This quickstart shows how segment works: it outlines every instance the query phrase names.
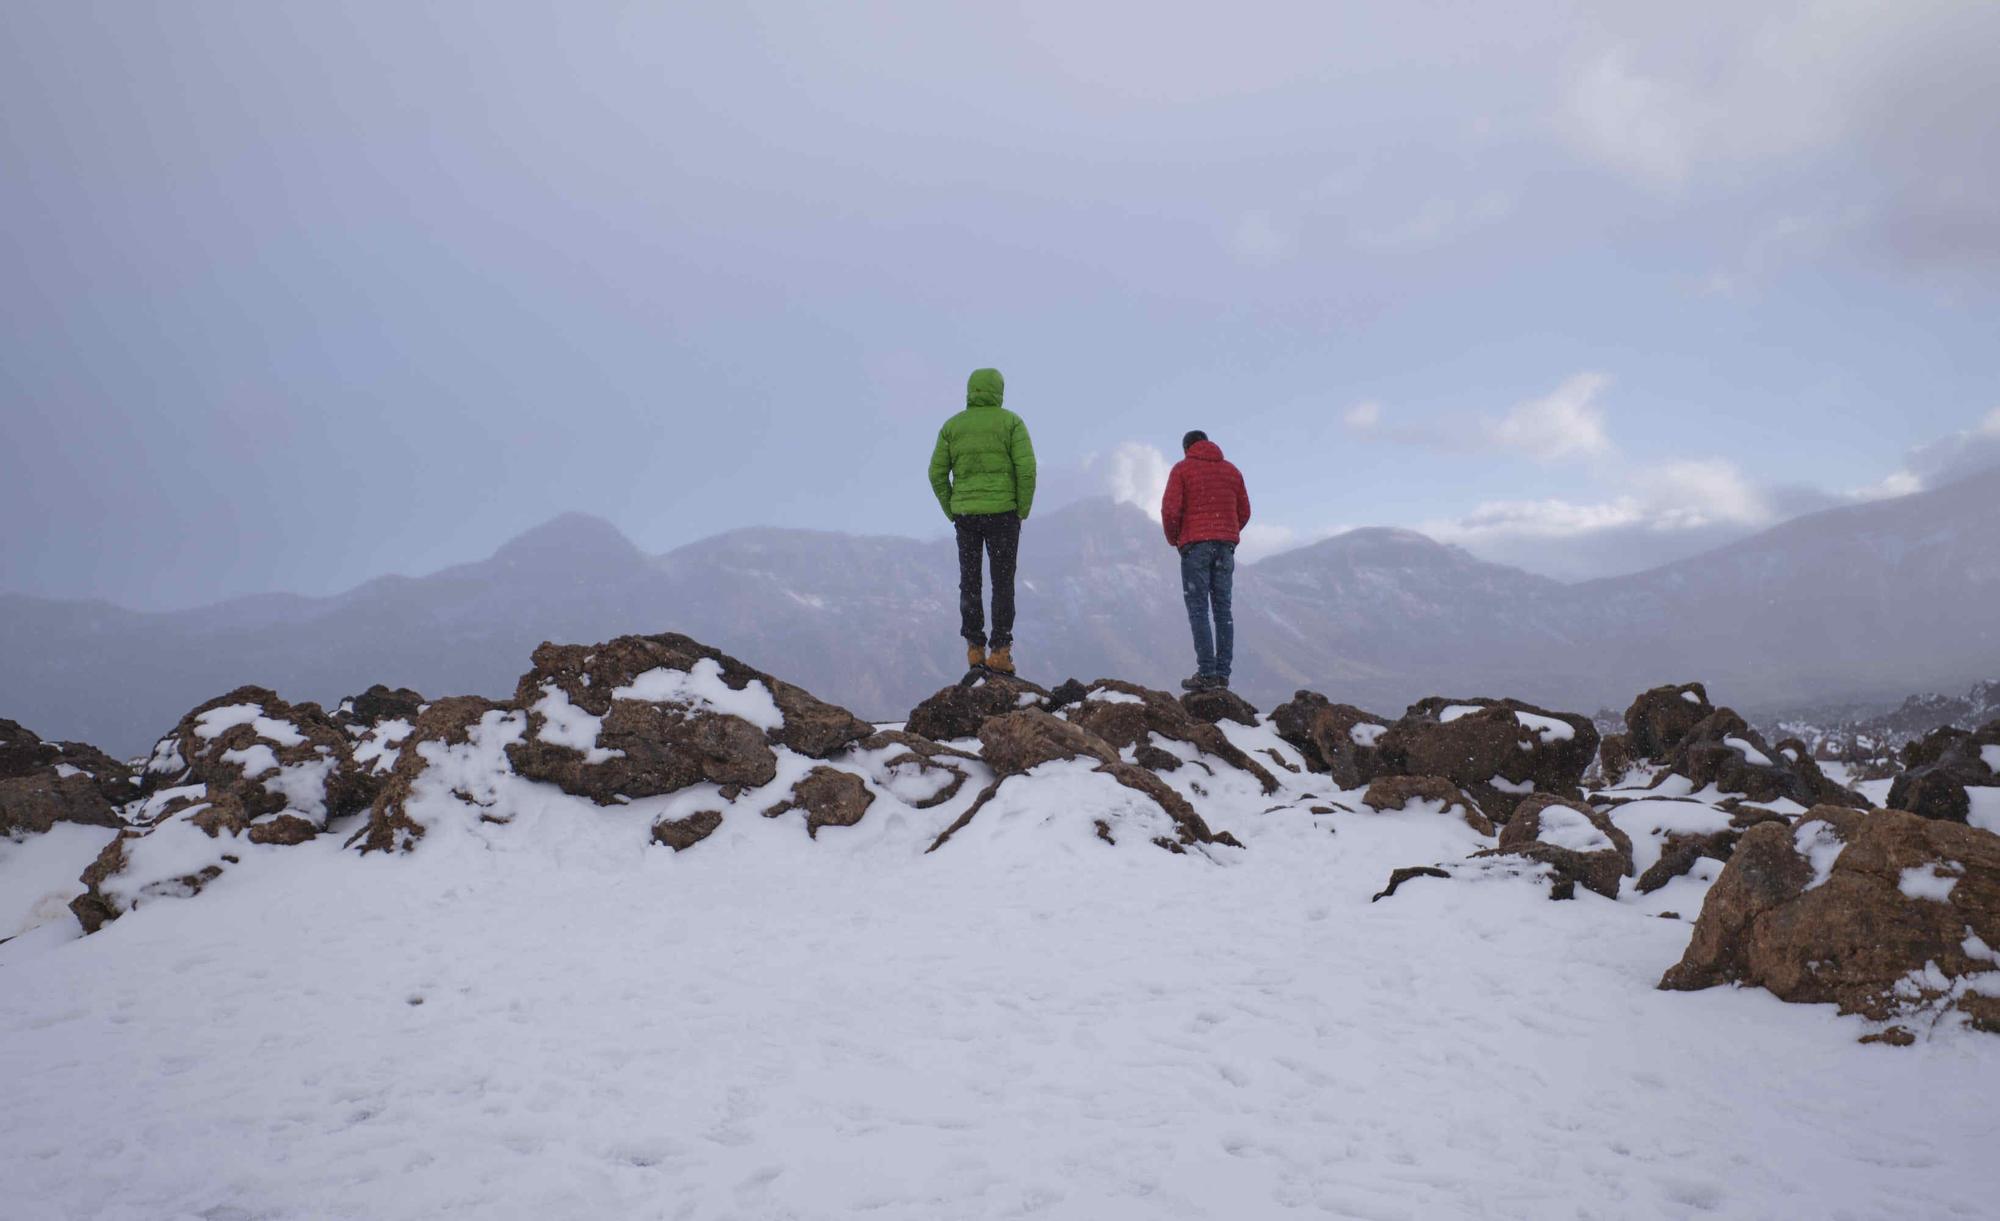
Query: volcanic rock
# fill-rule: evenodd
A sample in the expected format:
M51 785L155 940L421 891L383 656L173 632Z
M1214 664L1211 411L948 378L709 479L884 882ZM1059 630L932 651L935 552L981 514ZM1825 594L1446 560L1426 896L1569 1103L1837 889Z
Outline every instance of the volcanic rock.
M1413 801L1436 802L1441 813L1458 807L1466 824L1483 835L1494 835L1494 825L1459 788L1444 778L1433 776L1387 776L1371 782L1360 803L1376 811L1404 810Z
M1886 804L1892 808L1913 812L1923 817L1963 823L1971 818L1975 790L2000 788L2000 721L1994 721L1973 732L1945 727L1908 746L1903 754L1910 767L1893 781ZM2000 793L1980 794L1982 801L1992 798L1996 816L2000 818ZM2000 830L2000 825L1989 825L1987 830Z
M1617 899L1622 879L1632 871L1632 845L1629 837L1605 815L1579 801L1538 793L1522 800L1500 832L1498 847L1475 855L1516 855L1551 865L1560 881L1569 881L1611 899Z
M114 802L128 800L136 794L130 783L131 769L84 744L45 742L17 722L0 718L0 836L47 832L57 821L111 827L123 825L114 808Z
M825 766L818 766L794 786L790 798L764 811L766 818L778 817L793 810L805 810L808 836L816 839L818 829L823 826L851 827L859 822L876 798L864 780L855 774Z
M1824 805L1808 812L1794 828L1768 822L1744 833L1730 862L1710 890L1686 954L1660 981L1663 989L1694 990L1728 983L1764 987L1784 1001L1837 1004L1841 1011L1883 1021L1962 1019L1978 1029L2000 1031L2000 839L1999 835L1898 810L1866 812Z
M1601 735L1588 717L1555 712L1513 700L1430 698L1414 705L1378 742L1378 766L1386 774L1443 776L1459 786L1496 822L1504 821L1527 793L1538 792L1569 798L1581 796L1580 781L1597 754Z
M1631 758L1665 760L1696 725L1714 713L1703 684L1695 682L1653 688L1637 697L1625 713Z
M1253 776L1266 794L1277 792L1278 782L1268 770L1233 744L1218 726L1194 718L1180 701L1164 693L1117 680L1101 679L1090 686L1087 698L1064 709L1062 715L1120 751L1155 746L1154 738L1182 742ZM1168 771L1177 768L1180 761L1176 758Z
M1187 693L1180 697L1180 702L1189 715L1200 721L1215 724L1228 720L1253 728L1258 724L1258 710L1241 696L1227 689L1213 688Z
M1052 694L1029 681L1014 676L992 673L984 675L971 686L953 685L936 692L911 712L905 727L908 732L938 742L956 741L976 737L989 720L1026 708L1045 707Z
M1686 778L1698 790L1713 784L1720 792L1738 794L1753 803L1767 803L1787 799L1807 807L1823 803L1867 809L1869 801L1827 779L1801 743L1794 739L1771 748L1735 711L1725 708L1713 713L1691 728L1666 759L1666 770L1653 782L1656 788L1672 773Z
M1316 692L1300 690L1291 701L1274 710L1271 722L1281 739L1298 751L1312 770L1328 774L1343 789L1361 788L1383 771L1376 745L1389 726L1386 719L1349 705L1333 703Z

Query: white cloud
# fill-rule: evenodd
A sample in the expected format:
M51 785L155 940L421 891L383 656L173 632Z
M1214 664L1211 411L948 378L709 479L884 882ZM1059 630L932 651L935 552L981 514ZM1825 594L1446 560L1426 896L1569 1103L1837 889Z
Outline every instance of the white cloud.
M1419 528L1444 541L1470 544L1498 539L1571 539L1613 531L1637 530L1658 534L1707 530L1720 527L1755 527L1768 524L1775 515L1766 497L1727 459L1674 461L1638 472L1626 479L1633 491L1600 501L1578 501L1557 497L1486 502L1460 517L1428 523Z
M1379 403L1370 401L1357 404L1347 410L1342 417L1344 425L1351 431L1358 433L1366 433L1374 431L1380 425L1382 418L1382 409Z
M1139 506L1157 521L1160 517L1160 509L1172 463L1164 452L1156 447L1140 442L1125 442L1116 447L1109 456L1105 466L1105 486L1115 500Z
M1230 236L1229 243L1231 251L1241 262L1258 267L1273 266L1289 258L1295 249L1296 241L1293 234L1281 226L1269 211L1257 210L1243 214Z
M1698 113L1697 101L1672 83L1640 73L1630 65L1625 49L1615 48L1598 56L1573 80L1565 103L1564 118L1571 137L1591 156L1632 177L1660 186L1678 186L1688 178L1700 127L1707 117Z
M1488 191L1467 200L1435 195L1400 218L1380 226L1356 231L1351 239L1356 248L1384 252L1425 249L1449 243L1503 220L1513 210L1513 199L1502 191Z
M1877 485L1861 490L1856 496L1876 499L1915 492L1949 483L2000 465L2000 409L1995 409L1972 426L1920 447L1907 456L1903 466Z
M1603 456L1614 449L1605 428L1603 411L1595 401L1610 380L1600 374L1586 372L1573 375L1548 396L1520 404L1486 430L1492 443L1516 450L1544 462Z

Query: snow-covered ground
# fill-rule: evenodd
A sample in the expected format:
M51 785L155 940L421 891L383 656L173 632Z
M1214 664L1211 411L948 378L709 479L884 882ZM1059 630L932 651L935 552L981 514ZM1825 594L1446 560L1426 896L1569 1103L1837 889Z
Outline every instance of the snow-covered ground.
M1418 879L1373 904L1393 867L1459 859L1490 842L1445 813L1372 814L1316 777L1281 773L1286 791L1268 799L1244 778L1173 774L1247 849L1173 855L1135 838L1107 847L1091 817L1132 794L1062 762L1010 786L941 850L922 851L971 797L922 813L883 796L858 825L805 835L798 818L737 817L683 854L645 842L655 807L602 809L553 793L514 802L512 824L438 824L411 855L358 857L332 835L245 861L192 900L155 900L85 940L65 921L43 922L0 948L0 1215L24 1218L1080 1218L1985 1218L2000 1212L2000 1038L1951 1030L1911 1048L1858 1045L1862 1023L1755 991L1659 992L1653 986L1685 947L1711 868L1643 898L1549 902L1531 881ZM1628 812L1620 825L1713 817L1665 806ZM0 887L42 865L0 854ZM1229 727L1247 749L1274 745L1266 732ZM36 850L89 859L81 842ZM1330 797L1361 812L1308 813Z

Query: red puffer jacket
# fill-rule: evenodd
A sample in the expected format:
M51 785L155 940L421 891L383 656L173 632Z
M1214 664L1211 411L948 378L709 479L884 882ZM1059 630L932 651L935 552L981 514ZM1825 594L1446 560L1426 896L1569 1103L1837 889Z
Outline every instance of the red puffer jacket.
M1251 520L1251 507L1241 472L1225 459L1220 447L1204 439L1187 450L1187 457L1172 469L1162 503L1162 523L1168 541L1177 548L1202 541L1240 542L1242 529Z

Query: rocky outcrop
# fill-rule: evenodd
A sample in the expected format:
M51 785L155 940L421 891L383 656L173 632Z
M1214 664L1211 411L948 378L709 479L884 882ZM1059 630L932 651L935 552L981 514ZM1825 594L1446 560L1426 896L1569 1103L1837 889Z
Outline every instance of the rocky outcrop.
M1292 701L1274 710L1271 718L1274 729L1284 741L1298 751L1312 770L1330 775L1336 785L1344 789L1361 788L1383 771L1377 745L1389 727L1388 720L1346 704L1335 704L1316 692L1298 691Z
M1550 865L1559 882L1571 882L1615 901L1623 878L1633 871L1632 842L1607 816L1581 802L1542 793L1523 799L1500 831L1498 847L1475 855L1513 855Z
M774 818L795 810L805 811L807 835L816 839L818 830L823 826L849 827L858 823L876 798L862 778L852 773L825 766L815 768L793 787L791 797L763 811L765 817Z
M503 733L501 722L509 719L522 720L522 714L502 704L474 695L435 700L418 716L409 735L402 740L399 756L371 805L367 820L347 843L364 853L410 851L426 833L429 825L410 807L414 788L425 775L434 760L445 758L452 750L464 751L487 732Z
M628 636L593 646L544 644L535 650L532 669L519 680L514 703L528 715L526 735L507 750L516 773L606 805L675 792L703 781L740 789L758 787L775 779L778 747L821 760L873 733L872 727L848 713L685 636Z
M1505 821L1524 797L1537 792L1568 798L1581 796L1581 779L1596 756L1601 736L1589 717L1555 712L1514 700L1431 698L1417 703L1381 737L1377 748L1379 768L1386 774L1442 776L1476 799L1482 810L1496 822Z
M935 742L957 741L977 737L981 729L989 720L1026 708L1048 706L1050 693L1037 685L1014 676L992 673L983 675L971 685L955 685L942 689L926 699L911 712L905 727L908 732Z
M653 826L651 834L654 840L679 852L691 847L712 835L722 825L723 817L720 811L704 810L683 818L660 821Z
M1044 764L1062 761L1079 761L1096 765L1090 769L1149 799L1169 818L1174 834L1155 837L1154 842L1171 851L1184 852L1188 846L1216 844L1241 847L1231 834L1213 832L1187 799L1152 772L1120 760L1117 751L1107 742L1078 725L1038 709L1027 709L990 719L980 732L983 758L998 777L971 807L935 840L928 851L936 851L970 823L1010 779L1019 777ZM1115 845L1117 840L1109 823L1100 821L1097 837Z
M1706 859L1722 863L1729 861L1743 833L1754 826L1770 823L1789 825L1791 820L1781 815L1754 807L1745 807L1733 812L1717 810L1713 813L1725 824L1710 830L1625 824L1621 828L1631 834L1644 836L1652 841L1655 851L1653 858L1636 880L1635 889L1639 894L1649 894L1664 887L1675 878L1689 875L1699 861Z
M1440 813L1457 809L1468 826L1483 835L1494 835L1494 825L1459 788L1446 779L1433 776L1393 776L1380 778L1370 783L1360 803L1379 812L1406 810L1412 802L1435 803Z
M1111 745L1116 751L1158 749L1156 739L1182 743L1253 776L1266 794L1277 792L1278 782L1267 769L1234 745L1216 725L1194 718L1178 700L1162 692L1115 680L1101 679L1089 687L1084 697L1064 708L1060 715ZM1162 751L1167 758L1163 769L1157 756L1149 770L1172 770L1179 766L1179 758Z
M1603 788L1616 787L1633 771L1637 763L1628 736L1623 734L1608 734L1603 737L1600 744L1597 767L1598 781Z
M1833 783L1824 775L1802 744L1793 739L1772 747L1734 711L1724 707L1692 726L1666 759L1666 769L1654 782L1657 788L1670 775L1681 775L1698 790L1713 786L1722 793L1737 794L1750 803L1766 803L1787 799L1806 807L1824 803L1866 809L1866 799Z
M1180 698L1180 702L1189 715L1200 721L1212 724L1230 721L1249 727L1255 727L1258 723L1259 711L1241 696L1230 690L1218 688L1187 693Z
M1692 729L1715 712L1703 684L1695 682L1657 687L1638 696L1625 712L1630 757L1637 759L1666 760L1686 738Z
M1908 769L1894 778L1886 805L1925 817L1964 824L1972 818L1975 797L1983 804L1991 801L1994 822L1985 829L2000 831L2000 792L1983 792L2000 788L2000 721L1994 721L1973 732L1944 727L1905 747L1904 756Z
M70 906L87 933L155 897L192 895L255 851L307 842L325 830L330 821L366 808L380 781L355 767L346 733L314 703L288 704L265 688L243 687L195 708L153 749L141 788L145 797L123 808L128 826L82 875L86 890Z
M1785 1001L1837 1004L1842 1012L1919 1029L1950 1019L2000 1033L2000 891L2000 835L1896 810L1867 812L1825 805L1809 812L1793 828L1774 822L1749 829L1709 893L1687 952L1660 982L1664 989L1693 990L1726 984L1763 987Z
M915 809L928 810L955 800L982 762L979 755L935 742L903 730L880 731L852 747L844 757L869 770L876 782Z
M390 688L382 684L375 684L363 692L342 701L331 716L336 722L356 732L391 721L414 722L427 702L420 693L408 688Z
M0 719L0 836L45 833L58 822L110 827L123 825L113 806L134 796L131 769L84 744L47 742L12 720Z

